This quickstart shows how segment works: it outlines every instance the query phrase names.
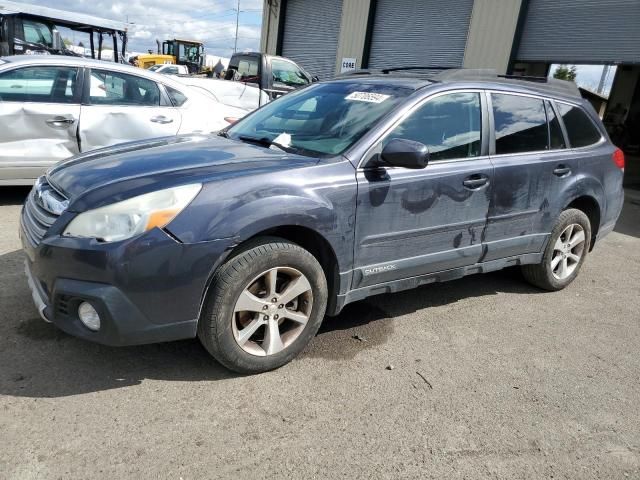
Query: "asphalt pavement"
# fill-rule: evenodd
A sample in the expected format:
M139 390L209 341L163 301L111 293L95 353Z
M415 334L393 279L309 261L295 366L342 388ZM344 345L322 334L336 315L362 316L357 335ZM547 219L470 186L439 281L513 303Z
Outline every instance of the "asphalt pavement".
M348 306L338 318L329 319L301 357L279 370L256 376L237 376L215 363L196 340L113 349L73 338L40 320L27 289L18 237L18 217L27 189L3 188L0 192L0 479L166 478L179 480L220 478L363 479L434 478L577 479L640 478L640 192L629 191L618 228L591 252L579 277L569 288L552 294L527 285L516 268L389 295L380 296Z

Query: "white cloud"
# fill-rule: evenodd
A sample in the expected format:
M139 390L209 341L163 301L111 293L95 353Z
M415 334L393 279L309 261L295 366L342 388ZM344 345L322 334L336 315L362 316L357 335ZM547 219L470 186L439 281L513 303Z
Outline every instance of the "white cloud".
M128 1L92 0L26 0L27 2L65 10L89 14L118 21L128 22L129 36L129 51L144 51L156 48L155 39L185 38L203 41L208 54L230 57L233 49L235 34L237 0L204 1L200 0L132 0ZM238 50L259 50L262 0L240 0L240 25L238 31ZM88 39L85 33L73 33L74 44L80 41L86 44Z

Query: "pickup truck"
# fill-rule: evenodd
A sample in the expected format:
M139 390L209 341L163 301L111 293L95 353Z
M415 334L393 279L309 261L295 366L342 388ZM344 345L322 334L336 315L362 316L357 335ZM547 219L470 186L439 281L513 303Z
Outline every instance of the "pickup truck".
M317 76L313 77L300 66L291 60L283 57L269 55L257 52L234 53L229 62L229 66L224 75L224 79L213 79L200 76L190 76L180 75L177 79L189 86L205 91L217 101L230 106L241 108L249 112L254 110L274 99L293 90L306 86L318 80Z
M261 106L265 103L291 91L308 85L313 82L318 81L318 77L313 77L294 61L283 57L270 55L258 52L243 52L232 55L228 68L225 73L224 79L237 81L259 90L261 94L256 96L258 103L254 108Z

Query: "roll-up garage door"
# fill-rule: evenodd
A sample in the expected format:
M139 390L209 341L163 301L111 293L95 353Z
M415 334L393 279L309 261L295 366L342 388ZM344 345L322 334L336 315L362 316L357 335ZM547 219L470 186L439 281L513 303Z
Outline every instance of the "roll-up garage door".
M594 63L603 62L640 63L640 0L530 0L517 56L517 60L565 63Z
M317 76L322 80L328 79L334 76L336 71L336 58L341 18L343 0L286 0L285 4L284 31L281 55L292 59L302 66L310 73Z
M410 66L441 66L462 67L464 54L474 0L377 0L374 23L370 49L369 68L384 68Z

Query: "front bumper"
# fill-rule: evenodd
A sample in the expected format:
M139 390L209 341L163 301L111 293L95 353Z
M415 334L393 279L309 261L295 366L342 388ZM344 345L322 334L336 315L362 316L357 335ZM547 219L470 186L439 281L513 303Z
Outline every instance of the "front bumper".
M229 242L216 241L187 244L180 243L160 229L155 229L137 238L111 244L100 243L90 239L65 238L55 235L43 239L37 246L33 246L25 236L21 225L20 234L25 256L25 271L34 302L41 316L69 334L107 345L119 346L161 342L195 337L199 315L208 281L213 271L224 257ZM100 315L101 326L98 331L89 330L79 319L76 308L84 301L90 302Z

